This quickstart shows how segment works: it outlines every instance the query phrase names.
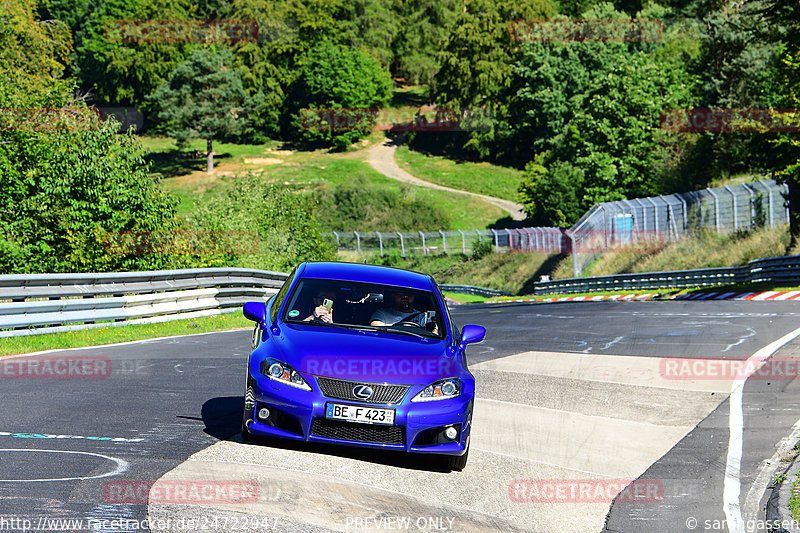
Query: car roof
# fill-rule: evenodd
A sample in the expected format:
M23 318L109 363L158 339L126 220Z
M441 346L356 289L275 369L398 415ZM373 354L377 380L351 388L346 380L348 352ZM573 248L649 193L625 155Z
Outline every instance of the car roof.
M347 280L368 283L376 283L425 290L433 290L431 278L427 275L397 268L363 264L359 263L333 262L307 262L300 277L304 278Z

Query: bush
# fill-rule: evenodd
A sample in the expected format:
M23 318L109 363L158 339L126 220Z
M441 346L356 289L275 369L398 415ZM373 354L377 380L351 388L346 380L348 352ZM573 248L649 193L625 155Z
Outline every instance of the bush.
M330 188L323 188L318 191L319 205L316 211L320 226L328 231L402 231L437 230L450 226L447 214L440 211L430 200L412 197L410 188L404 187L400 189L369 183L362 175L349 182Z
M314 199L300 191L265 183L260 177L243 174L224 184L220 189L201 198L187 221L192 230L201 233L251 237L248 239L232 239L243 244L239 247L228 247L215 254L196 255L192 258L193 266L202 267L231 266L282 271L288 272L298 263L304 261L332 260L335 256L335 250L331 242L322 236L314 215Z

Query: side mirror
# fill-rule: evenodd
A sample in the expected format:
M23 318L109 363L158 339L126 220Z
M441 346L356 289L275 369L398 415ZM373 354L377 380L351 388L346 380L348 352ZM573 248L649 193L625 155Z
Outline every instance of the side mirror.
M475 325L464 325L462 331L461 344L462 348L469 344L478 343L482 342L485 338L486 330L484 327Z
M248 319L257 322L262 328L266 328L266 304L263 302L246 302L243 307L243 314Z

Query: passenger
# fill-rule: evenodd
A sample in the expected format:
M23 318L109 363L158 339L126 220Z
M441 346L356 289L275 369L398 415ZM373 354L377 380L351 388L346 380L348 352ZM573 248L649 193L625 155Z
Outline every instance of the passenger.
M312 298L311 307L311 314L302 321L313 322L334 323L332 302L334 302L336 294L334 290L327 288L323 288L318 291L316 296ZM331 303L330 309L324 305L325 300L329 300Z

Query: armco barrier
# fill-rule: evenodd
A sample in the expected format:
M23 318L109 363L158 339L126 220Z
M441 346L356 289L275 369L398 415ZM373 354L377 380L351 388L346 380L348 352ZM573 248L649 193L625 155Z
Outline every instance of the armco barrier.
M0 275L0 338L122 325L133 323L147 323L218 314L237 310L245 301L265 298L277 291L288 276L284 273L238 268L195 269L113 273L42 274Z
M651 290L717 286L730 284L766 282L784 284L800 284L800 256L787 256L754 260L746 265L738 267L701 269L678 271L617 275L569 279L534 283L534 295L552 294L560 294L622 290Z
M439 286L442 291L465 294L471 294L485 297L512 296L513 294L508 292L473 286L440 284Z

